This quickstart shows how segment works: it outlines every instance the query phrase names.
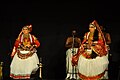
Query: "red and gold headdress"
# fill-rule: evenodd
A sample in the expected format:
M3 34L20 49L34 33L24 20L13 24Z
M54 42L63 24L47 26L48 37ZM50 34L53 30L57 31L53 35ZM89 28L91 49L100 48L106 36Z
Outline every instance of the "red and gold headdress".
M97 24L96 26L97 23L95 19L93 22L89 24L90 28L92 25L96 30Z

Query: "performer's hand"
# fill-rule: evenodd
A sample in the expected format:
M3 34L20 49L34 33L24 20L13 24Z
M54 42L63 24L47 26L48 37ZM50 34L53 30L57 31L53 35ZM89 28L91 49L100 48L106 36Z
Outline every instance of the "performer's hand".
M15 55L11 54L11 58L15 57L13 56Z
M31 46L30 49L30 51L33 50L34 46Z
M13 58L15 54L14 51L13 53L12 51L11 58Z
M87 46L84 44L82 45L81 45L80 49L83 50L85 49L83 48Z
M32 48L36 48L38 46L34 45L30 47L30 51L34 49Z

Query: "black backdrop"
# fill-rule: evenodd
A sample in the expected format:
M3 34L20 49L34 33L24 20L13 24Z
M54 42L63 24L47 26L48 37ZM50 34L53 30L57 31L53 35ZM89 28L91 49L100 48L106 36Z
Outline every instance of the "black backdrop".
M78 36L82 39L85 32L88 31L88 27L89 23L96 19L100 25L102 25L106 27L108 31L111 35L112 42L111 47L112 58L111 59L111 63L117 63L113 66L115 67L114 69L112 65L111 71L118 71L115 65L118 65L120 54L119 46L120 44L120 40L119 33L120 35L119 26L119 20L120 16L118 11L119 5L115 2L104 2L97 1L95 2L86 1L82 2L61 2L57 3L51 2L23 2L17 1L19 2L5 2L1 3L0 8L0 37L1 35L0 42L0 61L4 61L4 67L3 71L4 75L5 78L9 77L9 68L11 61L10 54L12 50L14 42L22 28L25 24L31 24L33 25L33 29L32 34L34 34L38 39L41 43L41 45L38 49L38 56L42 58L43 68L43 74L42 74L44 79L64 79L66 76L66 66L65 68L66 61L65 56L66 58L65 50L66 52L65 43L67 37L71 35L71 31L74 29L78 31L77 32Z

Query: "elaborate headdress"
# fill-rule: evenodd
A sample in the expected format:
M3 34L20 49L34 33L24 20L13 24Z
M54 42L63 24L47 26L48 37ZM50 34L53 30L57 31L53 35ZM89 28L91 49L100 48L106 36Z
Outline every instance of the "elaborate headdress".
M30 24L31 25L26 25L22 28L28 28L28 29L31 33L32 29L32 25Z
M97 22L95 19L93 22L89 24L89 26L93 26L96 30L96 28L97 24L96 26Z

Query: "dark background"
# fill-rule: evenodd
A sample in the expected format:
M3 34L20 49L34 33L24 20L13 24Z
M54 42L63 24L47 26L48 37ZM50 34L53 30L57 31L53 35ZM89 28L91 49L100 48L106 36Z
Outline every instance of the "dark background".
M35 35L41 43L41 45L38 49L38 56L42 58L43 68L43 73L42 75L44 79L64 79L66 76L66 66L65 68L66 61L65 56L66 58L66 53L65 42L68 36L70 36L73 29L75 29L76 30L78 35L81 39L82 40L85 32L88 31L88 26L93 20L97 20L99 24L99 25L103 25L111 35L112 42L110 46L111 46L111 51L109 52L113 55L110 58L110 68L109 70L110 78L114 80L117 78L118 73L118 69L120 58L119 60L120 55L120 51L119 47L120 43L120 36L119 38L120 33L119 26L120 20L119 3L114 1L104 2L106 1L93 1L89 0L91 1L87 1L61 2L52 2L43 1L45 2L39 1L40 2L34 1L25 1L17 1L13 2L9 1L10 2L6 1L0 3L0 61L4 62L3 69L4 80L5 79L9 77L9 67L12 59L10 57L14 42L18 35L24 25L28 24L32 24L33 26L33 30L31 33Z

